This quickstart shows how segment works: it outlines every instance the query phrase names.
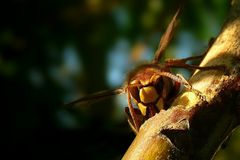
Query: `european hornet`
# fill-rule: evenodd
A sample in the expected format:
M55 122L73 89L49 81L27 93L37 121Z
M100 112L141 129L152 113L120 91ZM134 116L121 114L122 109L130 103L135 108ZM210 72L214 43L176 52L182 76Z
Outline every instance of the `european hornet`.
M104 91L95 93L91 95L81 98L66 105L71 106L77 103L81 103L88 102L93 100L105 98L106 97L123 93L126 93L128 98L128 107L125 108L125 112L127 113L128 117L128 121L131 127L136 134L144 121L152 117L163 109L167 109L179 91L182 84L189 89L195 91L188 82L180 75L175 75L170 72L170 68L176 67L190 69L219 69L219 66L206 67L202 67L186 64L186 62L193 59L202 58L203 55L181 59L171 60L165 61L165 64L159 64L159 61L164 51L172 38L174 30L177 24L177 17L179 13L180 7L173 17L161 39L153 60L151 63L141 65L131 72L129 74L125 84L121 87L117 89ZM194 93L200 93L198 91Z

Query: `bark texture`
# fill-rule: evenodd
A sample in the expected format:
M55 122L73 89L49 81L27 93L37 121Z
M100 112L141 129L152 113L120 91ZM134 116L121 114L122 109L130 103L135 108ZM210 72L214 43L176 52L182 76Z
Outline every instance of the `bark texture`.
M201 66L208 66L225 65L226 71L214 70L203 71L197 70L189 80L193 87L201 92L202 95L197 94L190 90L186 90L178 96L170 108L157 114L148 120L142 125L138 134L125 154L123 158L125 160L145 160L170 159L203 160L211 159L224 141L239 124L240 120L240 36L240 0L232 0L232 7L229 16L224 24L220 33L200 65Z

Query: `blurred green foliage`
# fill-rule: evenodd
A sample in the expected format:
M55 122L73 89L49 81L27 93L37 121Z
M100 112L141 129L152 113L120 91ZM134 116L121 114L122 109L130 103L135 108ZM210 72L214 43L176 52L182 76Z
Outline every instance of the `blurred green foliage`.
M71 0L47 1L13 0L8 2L1 2L0 9L1 20L0 31L0 76L2 87L2 106L6 111L5 118L7 130L6 135L7 154L11 156L15 153L26 158L63 157L70 159L88 156L88 159L120 159L134 137L128 126L124 112L124 97L112 99L97 103L90 106L80 107L75 110L67 110L62 105L85 94L105 89L113 88L121 85L126 77L126 73L134 67L137 61L148 60L152 58L160 37L178 6L178 1L164 1L160 0L136 1L131 0L127 1L119 0L106 1L100 0ZM217 35L226 16L229 8L229 1L203 0L199 1L187 1L180 17L181 20L173 42L169 47L164 57L184 57L194 54L200 54L207 46L209 39ZM239 150L229 148L229 152L220 153L226 159L234 153L239 154Z

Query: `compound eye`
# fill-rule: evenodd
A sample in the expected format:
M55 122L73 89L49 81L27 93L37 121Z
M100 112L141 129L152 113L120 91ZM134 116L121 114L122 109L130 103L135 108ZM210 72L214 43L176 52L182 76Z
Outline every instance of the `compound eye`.
M157 91L159 95L161 95L163 88L163 82L164 84L163 79L164 78L160 77L155 81L154 85L156 89L156 91Z
M138 87L133 86L135 87L129 87L128 90L133 98L138 102L140 102L139 91Z
M172 89L172 84L173 86L172 80L166 77L164 77L163 80L164 85L163 89L162 94L161 94L163 98L167 98L169 96L170 92Z

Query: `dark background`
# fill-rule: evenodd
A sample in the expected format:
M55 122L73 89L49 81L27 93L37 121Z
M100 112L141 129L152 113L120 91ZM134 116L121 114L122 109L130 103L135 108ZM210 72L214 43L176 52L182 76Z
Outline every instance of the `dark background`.
M1 2L0 9L1 22L0 29L0 76L2 93L1 100L2 114L4 125L3 133L4 151L8 158L15 156L32 159L49 158L86 159L120 159L129 146L135 135L130 131L123 108L126 106L125 97L116 97L90 105L77 107L71 110L64 108L63 104L87 94L101 90L115 88L123 84L129 70L135 67L136 63L145 60L151 60L158 44L160 37L178 6L179 1L164 1L158 0L136 1L130 0L126 1L118 0L105 1L101 0L55 0L47 1L13 0L6 3ZM173 58L201 54L207 47L210 38L216 36L219 32L229 9L229 1L207 0L196 1L187 1L180 17L181 20L174 39L163 58L169 57ZM217 159L234 159L239 153L239 134L235 134L224 152L220 152ZM191 73L181 71L186 77Z

